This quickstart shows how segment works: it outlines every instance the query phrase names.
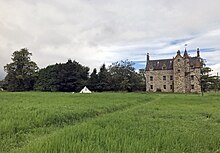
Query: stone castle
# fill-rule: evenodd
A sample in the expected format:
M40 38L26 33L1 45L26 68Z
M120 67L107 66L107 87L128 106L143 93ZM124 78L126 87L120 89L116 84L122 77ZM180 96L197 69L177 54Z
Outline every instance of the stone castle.
M197 56L195 57L190 57L185 49L184 55L182 56L180 52L181 51L177 51L177 55L171 59L150 60L149 54L147 54L146 76L146 91L149 92L154 92L158 91L165 92L186 93L201 93L200 77L202 65L202 59L200 55L199 49L197 49Z

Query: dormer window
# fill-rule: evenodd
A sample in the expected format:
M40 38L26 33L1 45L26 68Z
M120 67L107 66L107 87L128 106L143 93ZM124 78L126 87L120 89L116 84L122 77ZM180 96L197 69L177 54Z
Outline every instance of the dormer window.
M164 64L162 68L162 70L166 70L166 65Z

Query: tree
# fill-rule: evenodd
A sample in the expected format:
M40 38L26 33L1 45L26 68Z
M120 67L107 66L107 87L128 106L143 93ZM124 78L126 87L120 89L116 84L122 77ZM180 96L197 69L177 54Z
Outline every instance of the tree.
M24 48L19 51L15 51L12 56L12 58L11 58L13 62L8 64L5 67L4 65L4 70L5 70L7 74L5 78L5 80L7 83L8 84L7 89L9 91L26 91L33 90L33 87L35 83L37 75L36 74L37 70L38 72L38 67L36 63L32 61L31 60L32 53L29 52L27 48Z
M34 87L35 90L46 91L58 91L59 89L59 80L57 79L59 70L58 67L60 66L57 64L53 65L50 65L45 68L41 69L40 70L38 74L38 78Z
M116 62L111 65L109 69L109 70L111 77L111 86L113 90L118 91L130 91L143 90L144 88L144 83L145 85L144 79L142 74L137 74L139 73L135 72L134 64L132 61L126 60L124 61Z
M93 91L98 91L99 76L98 76L96 68L94 68L92 73L91 73L90 77L88 81L88 85L89 89L91 89Z
M82 65L75 61L68 60L66 63L51 65L39 71L39 76L35 86L35 90L46 91L63 91L67 92L74 91L79 91L85 86L88 79L88 76L89 68L87 67L82 66Z
M209 73L212 71L211 68L205 66L205 65L204 63L204 67L201 68L201 82L200 80L201 84L201 88L202 92L204 92L208 90L209 83L210 81L210 77Z
M7 84L5 80L1 80L0 83L0 88L4 89L2 90L7 90Z
M109 91L110 89L110 74L106 68L105 64L103 64L100 69L100 70L98 74L98 81L99 79L97 86L97 90L100 91Z

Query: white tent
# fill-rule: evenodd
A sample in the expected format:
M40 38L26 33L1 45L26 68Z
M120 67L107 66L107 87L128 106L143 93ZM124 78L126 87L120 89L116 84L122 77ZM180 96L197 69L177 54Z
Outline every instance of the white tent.
M82 93L92 93L86 86L79 92Z

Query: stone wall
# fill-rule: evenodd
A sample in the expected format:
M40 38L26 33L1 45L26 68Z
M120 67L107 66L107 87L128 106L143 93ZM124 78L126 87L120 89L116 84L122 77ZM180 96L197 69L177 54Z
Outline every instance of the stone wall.
M170 88L171 84L173 89L173 81L174 80L170 80L170 76L173 76L173 70L150 70L145 73L147 73L146 76L146 90L149 92L156 92L157 90L161 90L163 92L174 92L172 91L174 90ZM150 80L151 75L153 77L153 81ZM166 76L166 80L163 80L163 76ZM153 85L153 89L151 89L151 85ZM164 89L164 85L166 85L166 89Z
M174 73L174 92L181 93L185 93L185 71L184 60L182 56L181 55L177 55L174 59L173 65Z
M191 77L190 70L190 66L189 62L190 62L188 57L187 56L184 60L185 74L185 92L189 93L190 91L191 93Z
M193 85L194 85L194 89L191 89L191 92L196 93L201 93L201 87L200 83L201 75L200 77L201 71L201 69L199 68L195 68L190 70L191 71L190 75L192 76L193 74L194 78L194 79L190 81L190 86Z

